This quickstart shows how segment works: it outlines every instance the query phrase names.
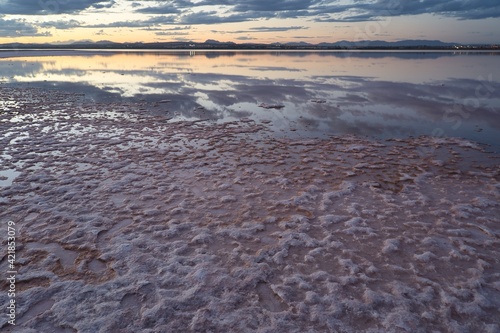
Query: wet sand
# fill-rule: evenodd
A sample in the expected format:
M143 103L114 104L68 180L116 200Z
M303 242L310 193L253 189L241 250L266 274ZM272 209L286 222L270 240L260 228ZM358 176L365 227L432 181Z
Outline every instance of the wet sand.
M425 137L379 141L350 136L310 140L276 136L266 124L248 120L217 124L198 121L175 121L141 110L141 105L120 103L85 104L79 96L52 91L1 88L0 109L0 222L5 230L8 220L17 223L16 332L463 332L498 332L500 328L500 220L500 171L498 156L484 152L477 144L465 140ZM2 331L13 332L6 315L0 317ZM2 251L1 272L8 272L6 251ZM9 299L5 291L0 294L1 309L5 309ZM2 278L2 291L9 287Z

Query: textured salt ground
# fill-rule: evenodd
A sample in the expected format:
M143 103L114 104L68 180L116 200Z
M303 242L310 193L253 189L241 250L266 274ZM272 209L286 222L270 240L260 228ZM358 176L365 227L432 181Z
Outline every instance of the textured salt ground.
M100 105L81 105L78 96L33 90L0 89L1 171L5 171L0 192L0 220L5 229L7 220L15 221L18 228L17 257L17 332L457 332L500 332L499 200L500 190L498 158L481 152L475 144L455 139L420 138L379 142L352 137L311 140L277 138L262 124L245 121L214 125L197 122L169 122L163 117L137 112L137 105L116 104ZM4 315L0 317L2 331L13 332ZM7 250L3 250L0 270L7 272ZM8 300L6 292L0 294L1 309L5 309ZM2 291L7 289L6 281L2 279Z

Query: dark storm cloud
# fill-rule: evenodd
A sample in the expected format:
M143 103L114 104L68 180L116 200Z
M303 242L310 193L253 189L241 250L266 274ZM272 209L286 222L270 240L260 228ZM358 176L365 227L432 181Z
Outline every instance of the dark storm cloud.
M38 1L34 0L7 0L0 3L0 13L5 14L34 15L76 13L89 8L94 8L98 9L111 7L116 2L113 0L81 0L77 1L71 0L42 0Z

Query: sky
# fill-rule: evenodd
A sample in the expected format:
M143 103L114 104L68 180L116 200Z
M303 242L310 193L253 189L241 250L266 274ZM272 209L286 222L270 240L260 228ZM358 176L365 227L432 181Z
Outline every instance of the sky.
M202 42L208 39L222 41L268 43L306 42L310 43L373 40L395 41L409 39L424 39L467 44L473 43L500 44L500 1L496 0L374 0L370 1L348 0L329 1L317 0L181 0L177 1L129 0L0 0L0 43L22 42L27 43L65 43L77 41L151 42L184 41Z

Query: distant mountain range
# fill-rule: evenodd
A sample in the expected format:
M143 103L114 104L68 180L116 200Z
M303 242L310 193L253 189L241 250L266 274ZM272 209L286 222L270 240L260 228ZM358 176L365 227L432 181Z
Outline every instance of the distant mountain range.
M389 42L380 40L370 41L366 40L354 42L345 40L333 43L325 43L313 44L305 42L275 43L268 44L258 43L245 43L223 42L211 39L209 39L204 42L195 42L189 41L142 43L143 42L123 43L118 43L110 41L101 41L95 42L86 40L63 44L58 44L16 43L0 44L0 49L314 49L322 49L337 50L348 49L352 50L375 49L466 49L498 49L500 45L482 45L478 44L470 45L465 45L457 43L448 43L437 40L406 40L393 42Z

